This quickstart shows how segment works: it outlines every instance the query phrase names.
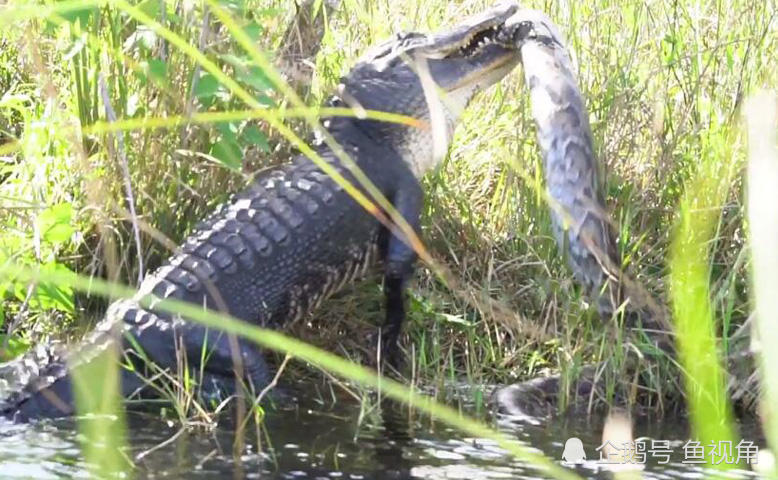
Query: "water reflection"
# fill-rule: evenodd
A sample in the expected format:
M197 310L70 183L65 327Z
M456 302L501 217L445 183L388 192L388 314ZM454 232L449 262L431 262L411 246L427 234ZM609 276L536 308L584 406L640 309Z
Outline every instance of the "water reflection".
M334 394L318 395L322 384L294 387L295 396L282 399L275 408L269 408L264 429L248 429L243 448L234 455L235 428L227 414L215 428L195 427L181 433L175 423L162 420L158 413L133 412L128 419L131 451L127 455L136 462L138 478L180 477L189 478L263 478L358 479L453 478L466 479L543 478L541 474L514 459L492 441L465 437L444 425L387 399L359 404L352 397ZM68 420L36 425L16 425L0 420L0 478L87 478L86 468L81 457L73 422ZM496 424L525 445L536 449L561 462L566 441L571 437L579 438L588 458L572 468L585 478L611 478L595 451L601 441L602 419L564 418L547 425L538 426L504 420ZM683 420L667 420L660 422L643 421L635 426L635 435L649 438L670 440L674 454L665 466L649 460L642 474L647 479L698 478L706 474L699 466L684 464L680 447L688 436ZM463 411L474 412L470 390L455 389L448 403L457 403ZM740 431L743 438L754 439L755 424L743 424ZM750 471L731 472L731 478L754 478Z

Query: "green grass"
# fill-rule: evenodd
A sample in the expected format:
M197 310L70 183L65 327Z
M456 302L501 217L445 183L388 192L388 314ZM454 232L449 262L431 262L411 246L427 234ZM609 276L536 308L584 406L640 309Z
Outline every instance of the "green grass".
M286 0L257 0L193 3L191 10L155 0L134 3L77 1L40 4L18 1L0 23L0 261L136 284L140 255L149 269L160 263L200 218L248 181L250 173L289 159L291 134L306 137L315 111L260 116L257 110L273 104L297 107L261 62L273 63L290 11ZM742 100L756 87L775 84L774 60L778 41L769 29L776 12L773 3L743 0L702 2L585 0L581 2L523 2L548 13L561 25L578 65L578 77L589 108L598 157L607 176L607 205L620 228L619 245L626 267L659 299L672 298L676 322L685 340L704 330L705 353L719 359L730 352L730 336L752 311L742 174L747 149L739 116ZM426 178L422 239L438 268L419 267L402 344L408 353L412 385L441 386L454 379L477 383L507 383L608 359L609 392L632 391L630 368L642 346L613 322L604 322L590 310L554 242L542 184L543 172L525 88L518 70L475 100L463 117L450 153L440 170ZM328 19L306 104L319 105L366 47L400 30L434 30L489 5L484 1L345 1ZM77 338L105 308L104 299L52 281L31 285L0 276L0 361L49 336ZM375 278L368 278L331 301L312 318L291 327L290 335L361 362L368 355L363 341L382 320L382 296ZM658 410L683 394L677 370L645 363L645 389L636 401ZM121 135L142 232L139 252L127 214L118 142L109 135ZM98 85L101 72L120 123L107 126ZM714 391L721 388L720 371L695 372L681 347L684 372L710 381ZM201 37L205 8L210 10L209 36ZM518 317L538 331L532 336L517 327ZM192 113L192 124L179 123Z
M685 389L693 427L696 435L703 444L721 440L732 440L734 436L731 405L729 404L723 367L725 363L720 353L716 338L717 326L710 303L710 268L709 248L717 227L718 207L727 196L733 173L729 144L715 141L710 145L703 141L705 149L695 176L689 181L680 205L681 217L676 230L670 254L671 275L670 282L674 322L680 363L683 367Z

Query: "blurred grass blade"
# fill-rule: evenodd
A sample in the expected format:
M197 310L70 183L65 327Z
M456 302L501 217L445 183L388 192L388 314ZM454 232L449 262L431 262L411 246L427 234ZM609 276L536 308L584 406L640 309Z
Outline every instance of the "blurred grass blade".
M67 16L75 12L81 12L85 10L99 7L109 3L109 0L69 0L43 4L36 2L18 2L22 4L8 5L0 8L0 27L35 18L45 18L47 19L56 15Z
M109 348L100 352L97 359L86 363L74 371L73 384L83 453L94 478L126 478L127 470L132 466L128 464L128 458L121 453L128 451L124 408L120 394L120 370L117 349Z
M173 115L162 117L149 117L122 119L112 122L98 121L93 124L83 128L83 134L100 134L135 130L165 128L173 128L191 123L198 124L204 124L256 119L267 120L274 117L285 118L295 118L309 115L312 109L317 116L342 116L347 117L354 116L353 110L348 108L331 107L297 109L266 109L237 110L218 112L200 112L189 115ZM364 110L365 117L370 119L404 124L416 128L430 128L425 123L415 118L404 115L371 110Z
M777 100L775 92L762 91L754 95L746 104L745 117L747 125L749 150L747 208L752 260L752 291L756 313L756 324L761 350L759 356L760 376L762 391L761 403L768 443L773 452L778 451L778 400L778 351L775 347L778 343L778 153L776 149L776 104ZM772 477L776 478L777 472L773 471Z
M730 180L727 169L722 169L722 163L734 164L731 158L719 158L730 154L727 148L712 142L703 149L698 169L689 182L681 200L679 221L675 231L670 253L670 291L679 357L683 368L687 403L690 412L692 427L692 436L705 445L715 442L733 440L734 434L731 409L726 392L724 372L715 334L716 330L710 298L709 284L711 276L710 267L710 244L716 232L717 223ZM726 470L735 466L727 464L713 465L708 457L709 466Z

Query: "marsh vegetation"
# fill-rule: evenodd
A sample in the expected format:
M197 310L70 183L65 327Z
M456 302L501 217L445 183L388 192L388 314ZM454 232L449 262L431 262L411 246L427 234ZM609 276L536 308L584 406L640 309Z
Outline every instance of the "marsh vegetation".
M424 180L423 240L445 277L421 265L411 286L408 318L401 341L408 368L401 380L412 391L447 401L451 385L467 384L467 412L482 415L490 387L557 372L573 378L583 366L602 363L609 394L650 415L680 415L688 398L702 397L700 409L692 414L693 434L706 440L736 438L732 407L722 395L727 358L749 346L750 326L741 328L756 310L750 280L751 257L744 185L748 148L742 113L744 102L756 89L776 87L775 53L778 49L775 1L742 0L701 2L588 0L525 3L547 13L561 26L575 59L606 187L606 198L624 268L670 311L679 342L680 365L626 330L620 318L602 320L574 280L553 238L539 152L526 89L518 70L477 98L465 112L443 165ZM198 222L249 181L253 172L287 161L294 150L287 137L258 116L272 115L305 139L310 129L289 107L289 99L256 62L256 52L287 74L291 57L300 71L286 77L314 112L365 48L399 31L432 31L488 6L489 1L343 0L333 10L316 0L309 7L315 20L296 36L287 29L296 7L289 0L123 1L76 0L61 2L13 2L0 10L0 260L0 361L10 360L33 345L55 338L76 342L103 315L109 294L129 293L110 284L136 286L142 276L160 264ZM336 393L315 395L321 405L348 401L360 406L354 423L371 426L380 403L371 371L355 366L374 362L370 339L384 318L380 276L359 281L283 333L297 342L235 325L234 330L277 348L275 364L284 366L282 378L326 383ZM185 428L215 428L219 415L191 395L192 386L175 380L156 413ZM100 458L100 448L124 448L132 433L110 422L84 433L111 439L101 447L83 449L89 461L111 471L142 460L131 454ZM417 406L400 411L455 421L457 411L440 409L386 379L380 386L399 401L411 399ZM735 407L746 412L756 411L756 386ZM468 435L492 438L482 423L467 423ZM262 427L249 427L248 444L263 443ZM247 415L261 425L265 411L258 407ZM502 446L521 456L525 449ZM417 427L435 431L433 421ZM204 67L203 56L219 71Z

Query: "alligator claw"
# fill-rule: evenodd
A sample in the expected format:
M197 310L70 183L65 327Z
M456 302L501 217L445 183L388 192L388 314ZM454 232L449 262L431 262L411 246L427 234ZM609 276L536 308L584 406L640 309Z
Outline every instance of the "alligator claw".
M399 372L404 364L404 357L398 343L398 334L395 332L386 331L386 329L381 329L379 335L380 349L376 349L380 354L379 363L380 361L382 367L387 365L392 370Z
M403 350L399 347L398 340L398 335L392 335L388 332L386 327L382 327L373 333L368 335L367 340L369 347L368 357L365 363L370 367L387 374L390 372L400 372L405 364L405 359Z

